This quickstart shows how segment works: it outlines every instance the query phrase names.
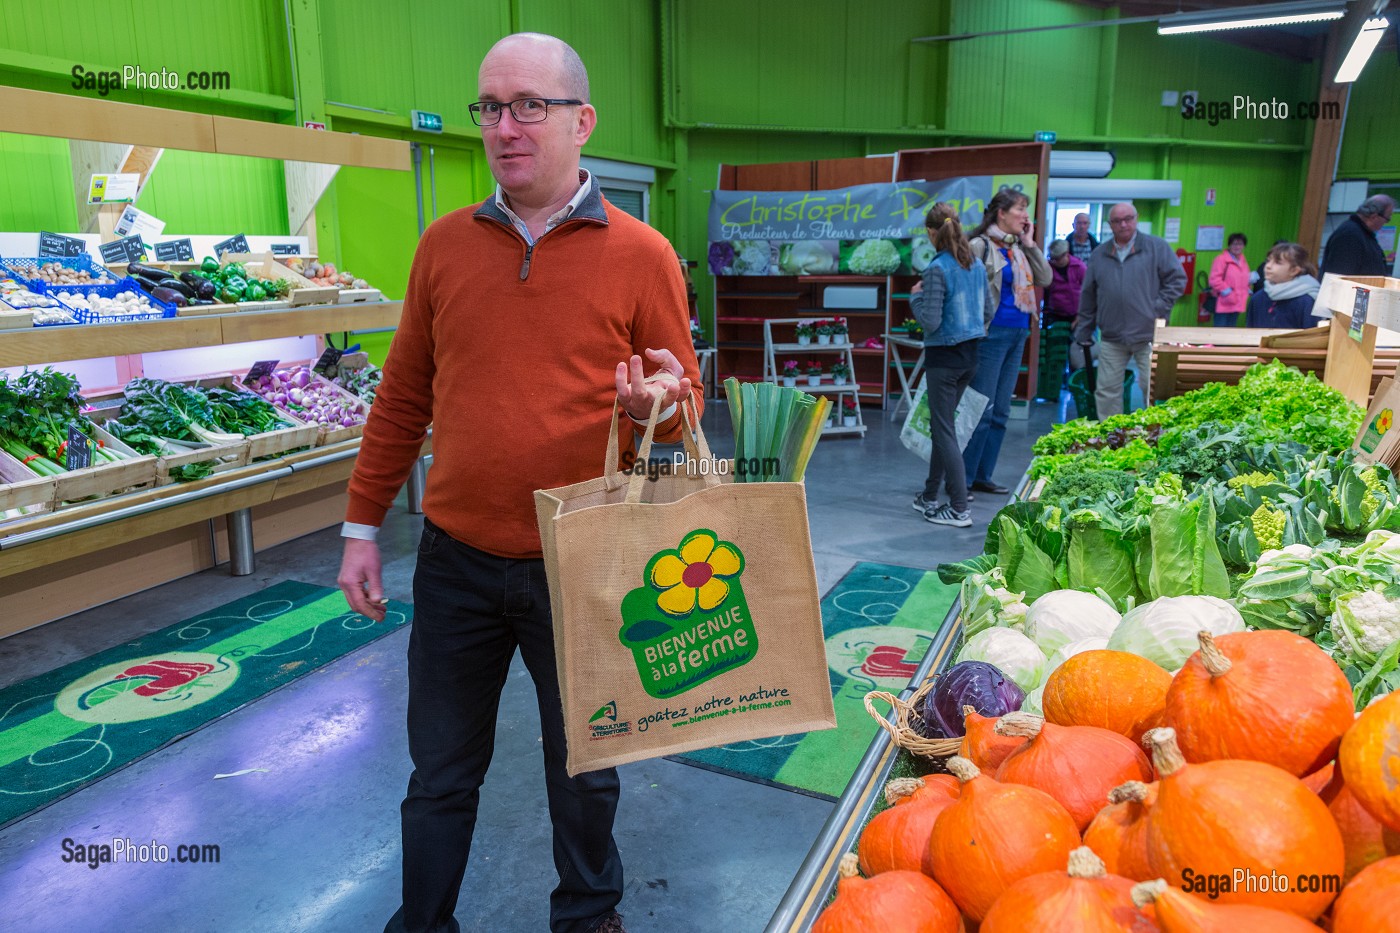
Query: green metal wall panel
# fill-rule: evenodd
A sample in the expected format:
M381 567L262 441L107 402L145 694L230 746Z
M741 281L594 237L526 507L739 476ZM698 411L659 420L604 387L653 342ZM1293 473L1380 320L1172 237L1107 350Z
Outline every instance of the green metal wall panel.
M289 234L283 164L280 160L168 150L162 156L138 202L141 209L165 221L170 232L280 234Z
M1400 69L1393 51L1376 53L1352 89L1338 170L1339 177L1368 179L1395 182L1400 181Z
M76 201L66 140L6 133L0 133L0 231L32 231L37 230L74 231L76 227Z

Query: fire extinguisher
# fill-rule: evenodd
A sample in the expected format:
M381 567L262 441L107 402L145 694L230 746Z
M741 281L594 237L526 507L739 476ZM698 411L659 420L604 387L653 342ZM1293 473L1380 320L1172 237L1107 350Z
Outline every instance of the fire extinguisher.
M1204 271L1197 275L1197 285L1199 289L1198 302L1198 324L1213 324L1218 295L1209 286L1208 277Z
M1181 265L1186 278L1186 287L1182 297L1193 294L1192 282L1195 277L1196 254L1179 247L1175 253Z

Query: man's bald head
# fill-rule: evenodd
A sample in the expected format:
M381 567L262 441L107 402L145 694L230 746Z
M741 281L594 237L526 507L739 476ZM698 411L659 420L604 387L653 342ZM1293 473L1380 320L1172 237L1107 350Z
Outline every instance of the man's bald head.
M552 69L561 84L563 96L590 103L589 86L587 71L581 59L575 50L561 39L541 33L524 32L506 36L493 45L483 61L483 68L498 51L504 47L516 52L524 51L536 55L543 65Z

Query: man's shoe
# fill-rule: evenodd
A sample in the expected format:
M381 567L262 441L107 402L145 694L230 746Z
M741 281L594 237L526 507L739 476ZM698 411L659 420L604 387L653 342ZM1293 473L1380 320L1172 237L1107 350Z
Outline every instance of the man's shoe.
M925 520L932 523L957 527L971 527L972 523L969 511L957 512L949 503L925 511Z
M626 933L622 920L622 916L615 911L609 913L598 925L593 928L592 933Z
M926 512L929 508L935 506L936 502L930 501L925 498L921 492L914 499L912 504L915 511L922 513Z
M993 482L975 481L969 486L970 490L978 492L983 492L996 495L1003 495L1008 494L1012 491L1007 487L1002 486Z

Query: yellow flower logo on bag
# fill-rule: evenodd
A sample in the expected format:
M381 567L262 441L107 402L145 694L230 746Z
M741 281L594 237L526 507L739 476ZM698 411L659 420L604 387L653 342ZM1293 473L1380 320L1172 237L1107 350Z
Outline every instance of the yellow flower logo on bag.
M1393 425L1393 413L1391 408L1384 408L1366 428L1364 432L1359 446L1365 453L1374 453L1385 435Z
M649 560L643 573L645 585L629 592L621 604L623 624L618 636L622 644L632 651L642 685L651 696L662 699L674 696L747 663L757 654L758 640L740 582L744 567L743 554L734 544L720 540L710 529L697 529L684 536L677 548L660 551Z

